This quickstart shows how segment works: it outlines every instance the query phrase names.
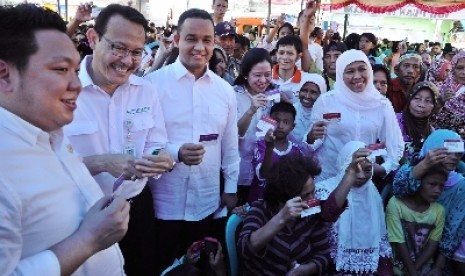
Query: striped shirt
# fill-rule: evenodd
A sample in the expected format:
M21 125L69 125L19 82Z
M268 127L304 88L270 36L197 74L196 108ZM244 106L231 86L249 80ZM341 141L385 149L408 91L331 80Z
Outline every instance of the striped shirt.
M328 239L329 225L326 221L332 221L337 220L338 216L344 211L345 206L342 208L337 208L333 194L331 194L327 201L322 203L322 213L296 220L294 225L289 224L284 228L269 242L267 246L258 252L256 252L251 248L250 239L251 234L262 227L276 215L265 201L258 201L254 202L244 221L238 242L238 249L241 253L244 261L244 275L285 275L292 268L292 263L305 264L311 262L315 263L318 268L318 275L324 275L328 268L330 259Z

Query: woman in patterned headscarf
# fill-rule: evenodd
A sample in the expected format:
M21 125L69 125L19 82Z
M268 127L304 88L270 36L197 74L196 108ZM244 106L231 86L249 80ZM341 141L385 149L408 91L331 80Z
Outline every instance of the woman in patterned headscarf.
M465 129L465 51L461 51L455 55L451 62L452 68L451 74L441 88L441 92L443 99L445 102L444 106L440 112L435 117L435 128L441 128L453 130L458 133L463 137L465 134L464 127Z
M433 83L439 87L440 87L449 76L451 71L451 64L448 60L441 58L435 60L428 69L426 73L425 80Z

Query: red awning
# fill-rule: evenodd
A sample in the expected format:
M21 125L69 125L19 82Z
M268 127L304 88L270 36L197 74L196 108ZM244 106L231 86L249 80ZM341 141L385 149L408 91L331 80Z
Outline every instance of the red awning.
M436 14L445 14L457 11L465 8L465 0L331 0L331 9L339 9L350 4L354 4L358 6L362 9L374 13L381 13L392 12L403 7L408 4L413 5L420 9L429 13Z

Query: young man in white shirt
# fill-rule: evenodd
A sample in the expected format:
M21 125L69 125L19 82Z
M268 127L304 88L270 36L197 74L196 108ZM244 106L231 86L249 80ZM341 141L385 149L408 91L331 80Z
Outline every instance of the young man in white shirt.
M81 63L79 75L83 88L77 103L77 108L73 122L65 128L65 132L78 153L84 157L84 162L100 185L105 194L113 194L115 181L122 181L122 185L116 192L124 193L127 199L132 198L132 206L128 233L119 244L125 258L125 272L130 275L154 275L153 202L149 186L145 186L147 180L172 168L174 160L167 154L152 155L152 152L165 147L167 141L163 115L156 92L152 88L149 83L133 74L141 63L147 27L147 22L142 14L133 8L116 4L111 4L101 11L96 19L94 28L88 30L87 35L90 46L94 51L92 56L86 56Z
M212 18L205 10L191 9L181 14L178 24L178 33L174 38L179 46L179 56L176 62L151 74L146 77L158 92L166 124L168 139L167 151L179 161L172 172L155 181L151 188L153 193L159 256L156 260L162 269L170 265L174 259L184 254L190 244L210 234L209 228L212 221L212 214L223 206L233 209L237 200L236 194L240 160L238 152L237 106L235 93L230 85L207 68L208 60L211 58L214 46L214 31ZM225 180L224 190L220 197L220 169Z
M0 235L0 270L2 275L123 275L123 259L117 243L126 233L130 206L123 197L117 196L113 198L104 195L62 132L62 127L71 122L81 86L77 73L80 57L66 33L66 26L60 16L54 12L34 5L23 4L15 7L5 6L0 8L0 138L0 152L3 157L0 167L2 173L0 177L0 216L1 220Z

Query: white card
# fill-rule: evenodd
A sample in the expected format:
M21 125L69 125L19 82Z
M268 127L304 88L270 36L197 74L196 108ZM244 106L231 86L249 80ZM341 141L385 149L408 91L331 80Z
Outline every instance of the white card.
M445 140L444 141L444 147L447 148L448 152L453 153L462 153L465 151L464 148L464 142L458 139L447 139Z
M266 116L262 116L260 120L258 122L256 129L256 135L258 138L265 137L265 136L269 129L271 129L274 131L277 125L277 122L273 119L271 118Z

